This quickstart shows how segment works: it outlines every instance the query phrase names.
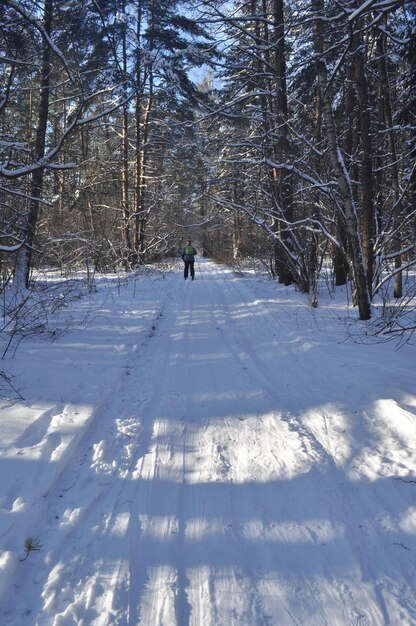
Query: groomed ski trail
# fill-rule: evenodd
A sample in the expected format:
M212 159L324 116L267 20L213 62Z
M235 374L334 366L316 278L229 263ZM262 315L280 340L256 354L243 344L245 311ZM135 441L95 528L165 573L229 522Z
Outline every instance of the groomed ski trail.
M37 524L44 554L27 560L23 577L15 581L14 607L10 605L2 623L17 626L406 626L416 625L415 579L415 537L399 535L399 518L411 504L408 487L385 470L370 436L379 428L376 406L380 382L367 391L366 383L384 378L383 365L370 360L364 364L349 346L335 343L317 352L310 332L306 340L302 328L313 323L302 306L256 298L254 286L209 261L198 266L195 281L182 281L178 275L167 277L163 306L145 344L132 355L105 407L96 414L70 462L48 495L48 507L39 506ZM390 458L390 467L406 469L406 459ZM27 606L24 598L33 597L33 586L38 590L36 606ZM403 420L414 420L414 413L403 403ZM357 368L363 369L363 388L356 388ZM295 315L299 329L287 324ZM402 401L392 387L389 397ZM391 437L401 440L391 424ZM368 448L364 455L363 434Z

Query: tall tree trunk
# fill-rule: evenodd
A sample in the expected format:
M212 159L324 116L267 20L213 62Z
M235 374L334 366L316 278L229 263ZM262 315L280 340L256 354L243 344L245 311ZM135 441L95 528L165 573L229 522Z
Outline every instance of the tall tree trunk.
M149 214L149 210L146 205L147 171L148 147L149 132L151 115L153 108L153 100L154 80L152 59L145 65L142 87L138 92L136 99L136 110L135 114L136 126L135 184L135 228L134 247L140 263L146 262L146 243L145 245L147 223ZM154 44L153 37L153 33L155 26L153 14L150 22L149 52L152 53ZM141 63L139 49L137 55L136 82L140 85ZM143 91L148 80L148 92L146 105L143 111L142 109ZM141 17L141 12L139 9L137 23L137 28L138 46L140 41Z
M147 223L149 215L149 210L146 206L148 144L149 132L151 114L153 107L153 69L149 66L149 92L146 105L144 112L141 133L141 145L138 153L136 157L137 161L137 174L136 193L137 203L136 210L135 249L138 253L139 257L139 262L144 263L146 255L146 243L145 245Z
M361 198L362 212L360 221L362 236L362 243L368 290L371 299L374 268L374 245L375 217L373 195L373 152L371 138L371 126L367 79L364 66L365 52L363 39L361 33L355 32L353 36L353 57L354 75L357 94L357 112L359 123L361 146Z
M275 150L276 161L287 162L289 147L287 121L288 111L286 77L286 58L284 28L284 0L273 0L273 44L274 54L273 61L275 85L275 110L278 127L278 140ZM287 226L279 222L279 238L283 245L278 247L276 269L279 278L279 282L289 286L295 281L287 256L294 249L292 235ZM275 172L275 181L277 185L277 198L282 211L285 222L293 222L293 210L292 187L289 173L282 168L279 172ZM282 254L282 249L288 252Z
M391 158L391 175L393 210L393 226L398 222L397 215L399 211L400 197L399 175L395 134L393 127L393 119L390 90L387 67L386 58L387 53L386 48L386 35L383 31L379 36L377 42L377 46L379 62L381 103L385 126L389 130L388 135L389 146ZM399 298L403 296L402 272L398 271L395 275L394 288L394 297ZM393 240L398 253L401 249L401 240L400 233L396 230L397 234ZM401 255L397 254L394 260L396 270L400 269L402 265Z
M122 127L121 140L122 144L121 175L121 199L123 220L122 224L123 244L124 248L123 253L123 261L126 271L130 268L133 262L132 255L131 232L131 216L129 194L129 126L128 105L124 104L122 110ZM127 38L126 27L123 25L122 42L122 64L123 80L126 81L128 69L127 54ZM122 9L125 14L125 2L123 1Z
M349 161L349 171L353 172L352 177L358 176L358 171L356 174L356 166L353 160L353 155L357 146L357 134L355 126L355 118L354 113L356 106L356 100L355 91L353 86L354 78L354 70L351 63L347 69L347 75L344 113L346 124L346 131L344 144L346 157ZM338 212L336 216L336 236L339 243L334 252L334 265L335 285L340 286L346 284L349 276L349 267L347 254L348 244L348 238L346 232L345 222L342 216Z
M142 191L144 191L142 187L142 147L143 143L142 134L142 102L145 79L141 48L142 24L142 4L139 0L137 8L136 31L136 56L135 61L136 65L135 69L136 81L135 116L135 159L134 168L135 178L134 213L135 217L134 236L134 246L136 262L139 261L140 237L140 213L142 201Z
M120 177L121 179L121 198L123 222L122 221L123 244L124 248L123 253L123 262L126 270L130 269L132 258L132 251L130 229L130 221L129 184L128 142L128 113L127 106L123 106L122 115L122 134L121 138L122 144L122 153Z
M346 230L350 246L350 250L357 294L357 300L360 319L365 320L371 318L371 306L363 257L355 205L351 184L347 173L338 142L333 108L328 87L327 70L325 62L322 56L324 48L324 40L323 23L320 18L324 18L323 7L323 0L312 0L312 6L314 14L314 43L317 56L317 73L318 87L321 95L322 111L326 126L329 159L337 181L340 198L340 205L346 226Z
M40 201L42 193L44 174L44 168L39 168L32 173L29 193L30 197L27 214L25 215L22 230L25 241L17 256L14 283L14 290L16 295L22 290L29 287L33 245L35 237L39 214ZM43 43L42 61L40 75L40 87L38 117L34 153L34 159L38 162L45 156L46 136L49 109L51 62L51 47L45 36ZM42 23L46 35L50 37L52 29L53 8L52 0L45 0Z

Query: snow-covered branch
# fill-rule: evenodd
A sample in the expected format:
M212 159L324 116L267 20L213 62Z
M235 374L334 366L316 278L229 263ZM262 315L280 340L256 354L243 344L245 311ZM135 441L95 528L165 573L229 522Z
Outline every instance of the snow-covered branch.
M20 2L15 2L15 0L4 0L4 4L10 7L28 23L36 28L50 47L54 54L61 62L71 82L75 83L75 78L71 70L63 52L60 49L54 42L45 29L40 19L37 19L33 13L26 11L24 5Z
M409 269L416 265L416 258L407 263L391 271L381 280L375 286L373 290L374 294L376 294L384 284L392 279L396 275L399 273L404 272Z
M0 244L0 252L10 254L8 253L13 253L18 251L23 246L25 242L23 240L22 242L13 246L8 246Z
M17 179L30 174L40 169L59 170L65 170L72 169L77 165L72 162L62 163L54 161L56 157L61 151L64 144L77 128L84 126L112 114L128 102L134 97L134 91L126 98L118 101L95 113L82 117L82 112L87 100L81 102L76 113L71 122L62 134L56 145L47 152L44 157L33 163L27 165L17 166L14 163L13 166L0 164L0 176L9 179ZM88 101L93 101L95 94L88 97Z
M358 8L351 12L348 18L350 22L357 20L363 15L371 11L374 12L381 11L379 12L385 13L393 11L403 6L406 0L365 0Z

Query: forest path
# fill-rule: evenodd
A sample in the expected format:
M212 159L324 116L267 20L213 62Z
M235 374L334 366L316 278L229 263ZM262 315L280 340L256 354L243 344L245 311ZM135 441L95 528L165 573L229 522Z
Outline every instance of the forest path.
M329 328L324 340L307 309L282 294L274 299L257 297L255 284L237 279L233 272L209 262L201 262L194 282L169 275L164 283L159 314L143 347L133 352L110 399L95 416L68 465L48 495L48 505L37 522L47 554L41 565L30 564L20 580L16 608L8 608L6 624L49 626L290 626L351 626L410 625L416 623L415 564L408 553L416 547L414 534L403 535L403 520L409 519L411 496L408 485L395 479L409 470L409 452L403 444L416 414L391 376L386 378L386 364L377 360L377 346L360 350L354 345L337 342ZM401 424L389 420L389 401L401 410ZM34 597L33 585L37 587L37 604L24 613L24 597Z

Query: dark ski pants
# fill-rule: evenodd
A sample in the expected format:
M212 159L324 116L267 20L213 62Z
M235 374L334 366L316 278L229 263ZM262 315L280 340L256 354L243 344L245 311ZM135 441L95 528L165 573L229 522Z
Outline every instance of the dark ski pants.
M193 280L195 275L194 266L194 261L185 261L184 272L184 278L186 279L188 278L189 268L190 270L191 277Z

